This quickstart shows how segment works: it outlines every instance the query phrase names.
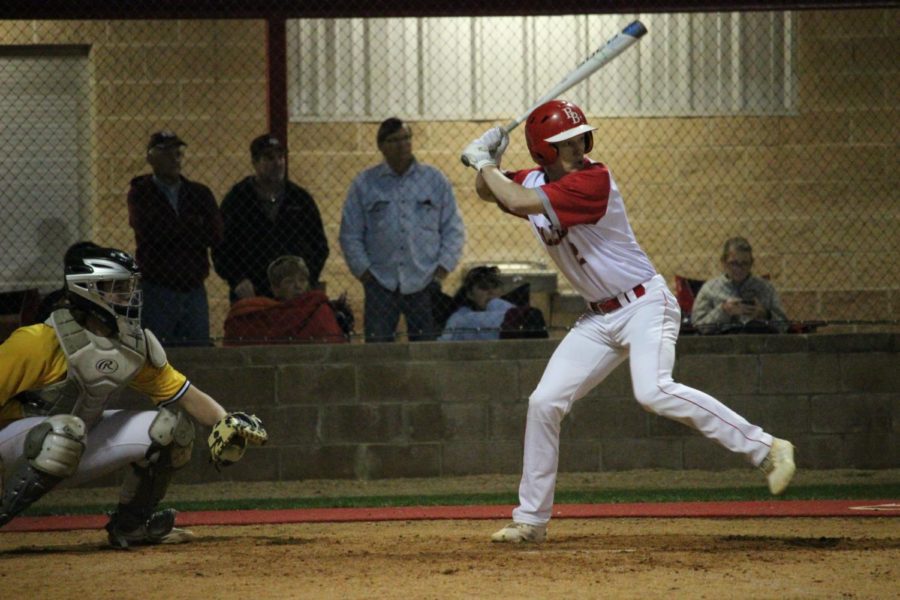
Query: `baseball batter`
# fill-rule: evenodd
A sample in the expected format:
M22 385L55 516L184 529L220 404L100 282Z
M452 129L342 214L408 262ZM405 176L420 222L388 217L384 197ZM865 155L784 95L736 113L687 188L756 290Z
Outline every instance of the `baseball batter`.
M783 493L795 471L792 445L765 432L707 394L675 382L672 375L680 317L679 305L634 237L618 187L607 167L586 157L593 145L593 130L579 107L569 102L555 99L536 108L526 120L526 142L537 167L508 173L498 167L509 138L502 128L493 128L465 148L463 155L477 171L476 190L481 199L496 202L503 211L528 219L537 238L589 307L555 350L538 385L529 399L524 446L523 474L519 490L520 505L513 511L513 522L491 536L494 542L544 542L551 513L558 463L560 424L573 405L628 358L635 397L644 409L691 426L733 452L740 453L766 473L772 494Z
M0 528L57 485L74 486L124 468L126 472L117 507L106 526L109 543L118 548L147 544L186 542L194 535L175 526L175 510L157 510L174 472L189 462L194 439L194 425L181 409L202 424L214 427L209 441L213 463L230 464L242 456L247 443L264 444L267 436L258 417L241 413L227 413L218 402L194 386L167 362L164 350L151 332L140 328L141 295L138 270L132 257L123 251L80 243L67 252L64 263L67 306L54 311L45 323L19 328L0 347ZM147 395L158 409L150 411L106 410L111 399L128 386Z

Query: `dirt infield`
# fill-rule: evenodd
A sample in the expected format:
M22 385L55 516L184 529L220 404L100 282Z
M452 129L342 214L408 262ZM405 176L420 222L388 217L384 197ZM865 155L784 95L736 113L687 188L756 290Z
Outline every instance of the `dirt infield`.
M551 523L550 540L542 546L508 546L488 543L488 537L503 521L438 521L222 527L197 527L195 543L118 552L105 547L98 531L55 533L9 533L0 535L0 587L4 599L209 598L344 598L636 598L661 597L694 598L893 598L900 580L900 521L896 519L831 519L643 519L561 520Z
M190 598L313 599L599 598L894 598L900 576L900 517L868 518L686 519L647 518L559 519L551 522L549 542L540 546L508 546L489 543L489 534L504 524L503 520L410 521L193 527L198 539L189 545L149 547L125 552L107 549L102 530L0 534L0 596L4 600L35 599ZM245 484L225 483L202 486L174 486L167 498L172 501L223 498L363 496L515 491L517 476L479 476L466 478L389 481L321 481ZM638 472L606 474L561 474L559 489L721 488L764 485L756 472L745 470L721 472ZM900 473L893 471L800 471L795 482L799 485L897 482ZM55 490L40 503L58 505L114 501L116 489Z

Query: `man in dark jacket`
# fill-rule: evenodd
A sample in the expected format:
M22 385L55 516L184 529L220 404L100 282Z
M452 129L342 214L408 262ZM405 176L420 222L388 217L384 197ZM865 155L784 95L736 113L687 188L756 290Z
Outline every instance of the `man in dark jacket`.
M151 136L147 149L147 160L154 173L133 178L128 196L129 222L135 233L136 259L142 271L143 305L143 327L150 329L165 344L205 345L209 343L209 308L204 281L209 275L208 249L218 244L223 236L223 224L214 195L207 186L187 179L181 173L185 142L171 131L160 131Z
M255 173L236 183L223 200L221 207L224 223L224 242L212 252L216 272L229 283L231 301L258 296L273 297L267 276L267 268L274 259L284 255L294 255L302 257L309 269L310 284L313 289L319 287L319 277L329 253L328 245L319 211L311 195L304 189L286 179L285 150L280 140L268 133L253 140L250 147L252 163Z

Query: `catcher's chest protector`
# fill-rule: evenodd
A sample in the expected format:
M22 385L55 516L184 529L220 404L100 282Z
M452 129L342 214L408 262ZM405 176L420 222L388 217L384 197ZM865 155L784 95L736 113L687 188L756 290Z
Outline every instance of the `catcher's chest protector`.
M48 322L55 330L68 364L67 380L68 390L77 391L77 398L71 413L81 418L89 429L96 423L110 399L126 386L142 367L146 359L146 345L140 345L142 352L135 351L114 338L98 336L80 326L68 310L61 309L53 312ZM73 387L70 382L76 382L77 388Z

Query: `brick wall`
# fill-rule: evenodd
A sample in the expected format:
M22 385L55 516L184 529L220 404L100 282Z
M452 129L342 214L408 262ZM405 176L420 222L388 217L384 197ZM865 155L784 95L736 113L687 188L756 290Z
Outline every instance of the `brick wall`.
M284 480L307 478L387 478L521 472L521 448L528 398L557 342L551 340L493 342L310 346L171 350L169 356L173 364L229 408L253 411L265 420L272 443L248 453L242 462L218 474L204 461L206 431L201 431L192 464L178 477L182 483L223 479ZM751 421L796 443L800 468L900 468L900 334L820 335L688 337L679 342L676 379L715 395ZM651 468L712 470L745 466L745 462L684 426L643 411L632 398L627 368L621 366L609 379L578 403L563 423L560 468L564 471L591 471ZM128 399L127 407L145 407L147 402Z

